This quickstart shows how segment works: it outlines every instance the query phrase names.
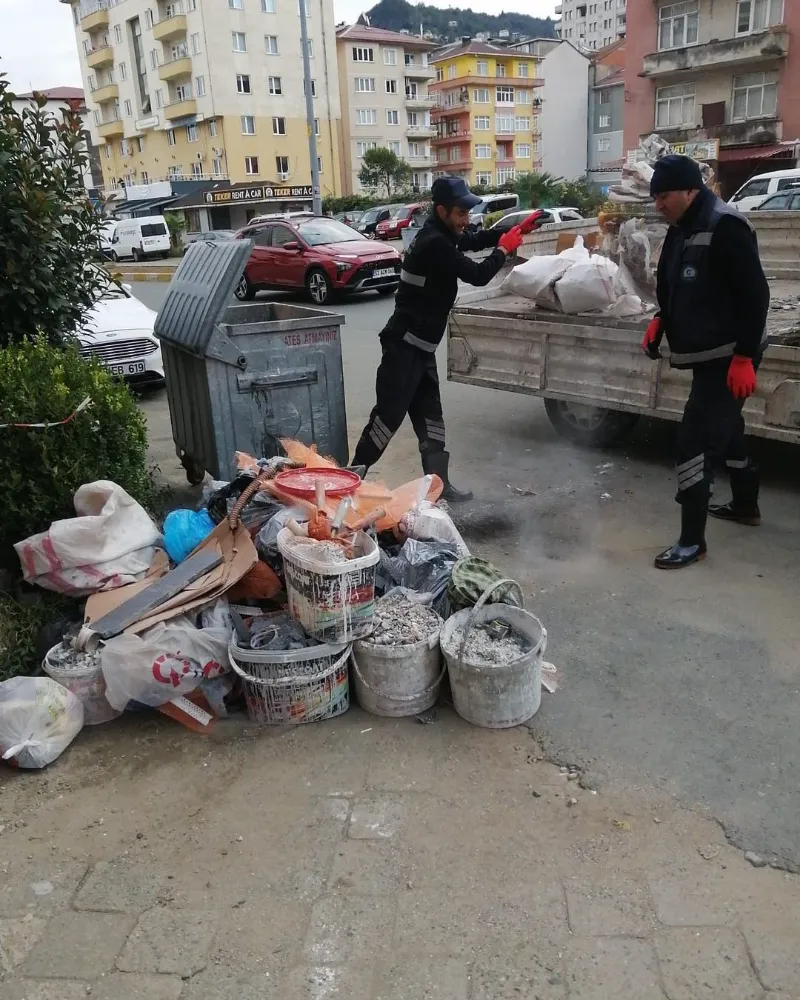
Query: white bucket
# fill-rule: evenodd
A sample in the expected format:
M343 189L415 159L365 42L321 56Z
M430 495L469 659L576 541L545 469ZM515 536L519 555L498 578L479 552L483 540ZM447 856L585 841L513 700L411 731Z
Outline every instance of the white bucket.
M67 664L51 662L51 654L63 646L59 643L48 651L43 663L43 668L46 674L59 684L72 692L84 705L84 725L94 725L108 722L120 716L122 712L112 707L106 698L106 685L99 660L96 666L71 667Z
M470 723L487 728L510 728L526 722L538 711L541 701L541 664L547 641L547 631L536 617L522 609L503 604L482 605L490 590L474 608L459 612L446 621L441 634L441 646L449 673L454 706L459 715ZM531 650L516 660L504 665L491 664L484 661L470 661L464 654L468 630L459 649L453 651L451 639L454 631L462 625L475 626L497 620L504 621L533 644ZM504 580L493 586L492 590L511 581Z
M401 717L417 715L435 705L446 668L442 663L439 641L442 623L440 619L439 627L425 640L412 644L394 647L374 644L365 639L355 642L351 658L357 699L362 708L374 715L389 717Z

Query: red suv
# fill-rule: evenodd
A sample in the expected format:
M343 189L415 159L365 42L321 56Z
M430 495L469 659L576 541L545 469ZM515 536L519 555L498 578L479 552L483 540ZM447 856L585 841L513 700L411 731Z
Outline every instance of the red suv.
M421 203L397 207L389 218L377 223L376 234L379 239L387 240L400 238L402 230L411 226L420 227L424 224L427 214L428 205Z
M237 239L254 239L254 245L243 275L235 290L236 297L242 300L251 300L259 290L304 289L315 305L326 305L333 295L374 290L381 295L393 294L400 283L401 257L394 248L383 247L365 238L346 225L328 217L306 216L291 220L255 220L235 235Z

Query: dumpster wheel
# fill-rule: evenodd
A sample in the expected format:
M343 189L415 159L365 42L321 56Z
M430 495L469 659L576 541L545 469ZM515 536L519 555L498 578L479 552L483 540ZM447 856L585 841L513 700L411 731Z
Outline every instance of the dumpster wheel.
M631 432L638 421L638 415L620 411L549 398L544 398L545 409L553 427L561 435L579 446L594 447L610 447L621 443Z
M188 483L193 486L199 485L204 481L206 472L204 466L197 460L193 456L183 453L180 458L181 464L185 470Z

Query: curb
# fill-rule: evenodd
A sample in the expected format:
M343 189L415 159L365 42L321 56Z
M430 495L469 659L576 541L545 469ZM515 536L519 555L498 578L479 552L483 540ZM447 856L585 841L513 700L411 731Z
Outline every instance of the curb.
M133 282L170 282L176 271L172 270L168 272L160 271L116 271L115 274L119 274L120 278L124 281Z

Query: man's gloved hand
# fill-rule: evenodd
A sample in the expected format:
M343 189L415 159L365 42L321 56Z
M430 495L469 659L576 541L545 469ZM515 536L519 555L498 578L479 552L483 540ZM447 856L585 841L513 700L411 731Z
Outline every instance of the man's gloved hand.
M663 332L662 323L660 317L656 316L649 323L644 336L641 346L645 354L652 360L657 360L660 358L659 347Z
M757 385L756 373L751 358L738 355L734 355L730 364L727 377L727 387L735 399L746 399L756 391Z
M536 210L523 220L519 227L524 236L532 232L536 223L544 214L542 210Z
M498 242L498 247L503 250L508 254L514 253L522 245L523 239L523 234L520 226L515 226L507 232L502 235Z

